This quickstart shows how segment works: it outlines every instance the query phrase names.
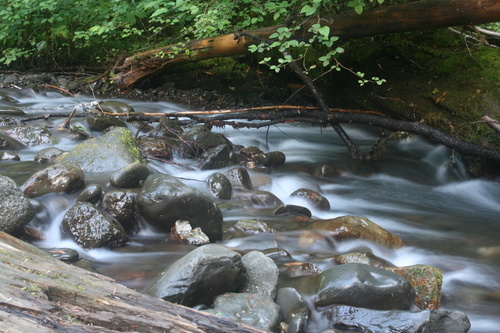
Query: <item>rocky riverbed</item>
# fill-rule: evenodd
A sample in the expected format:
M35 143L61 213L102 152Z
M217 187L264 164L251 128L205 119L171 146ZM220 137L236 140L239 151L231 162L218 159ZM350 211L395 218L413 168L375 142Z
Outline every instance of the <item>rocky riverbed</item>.
M20 158L17 153L23 149L41 147L34 157L39 169L20 184L5 176L0 176L0 230L35 243L43 238L49 224L46 204L59 197L71 197L69 207L60 208L63 215L60 230L62 235L84 249L116 249L127 247L144 229L167 235L168 241L192 245L192 251L168 266L145 286L144 292L159 298L192 307L269 331L294 332L334 332L351 329L368 332L467 332L471 326L467 317L462 311L440 310L442 279L440 269L429 265L399 267L375 255L370 250L338 253L325 260L323 267L295 260L285 250L271 247L258 251L221 245L219 241L259 235L278 235L299 230L304 244L328 242L338 244L359 240L390 250L405 247L405 241L364 216L348 215L323 219L312 212L331 210L331 204L319 189L301 188L288 194L307 204L286 204L267 189L272 180L268 175L278 171L286 164L287 157L282 151L264 151L257 147L236 145L223 135L201 125L184 127L172 120L130 124L124 119L89 113L76 126L50 127L36 121L24 121L28 116L14 108L2 108L0 112L0 151L2 163L12 163ZM84 86L68 77L43 74L25 76L13 75L0 77L3 87L20 88L20 94L41 94L30 87L59 87L71 92L96 93L100 87ZM178 168L197 170L210 174L203 183L196 186L172 173L166 173L152 165L151 161L177 164ZM113 92L98 103L86 107L111 113L134 111L128 104L112 100ZM224 223L224 217L234 208L262 209L262 218L240 219L233 223ZM195 105L190 98L210 108L217 108L225 96L199 91L183 101ZM309 172L316 177L332 179L344 171L331 165L319 165ZM159 99L168 95L178 102L185 92L163 90L147 93ZM62 140L72 143L68 151L51 146ZM292 222L273 225L265 221L281 218ZM238 105L241 101L227 98L223 105ZM126 98L144 97L143 92L133 91ZM15 105L15 98L8 95L0 96Z

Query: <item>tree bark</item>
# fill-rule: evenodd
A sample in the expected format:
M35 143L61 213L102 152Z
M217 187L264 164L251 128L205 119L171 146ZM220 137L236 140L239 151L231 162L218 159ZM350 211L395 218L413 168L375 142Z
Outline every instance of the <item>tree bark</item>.
M107 277L72 266L56 259L39 249L0 231L0 332L18 333L35 332L39 333L70 332L74 333L85 332L164 332L230 332L263 333L263 331L241 324L168 302L131 290Z
M331 35L346 39L417 30L424 30L461 25L472 25L500 21L500 1L496 0L424 0L404 4L387 6L363 12L360 16L354 12L323 19L319 22L330 27ZM183 48L177 44L136 54L125 59L124 63L116 69L117 73L113 80L120 88L131 88L142 83L157 74L170 67L190 62L219 57L232 56L247 53L249 45L255 44L255 39L244 36L246 33L266 39L281 26L275 26L247 31L243 34L229 34L190 42L184 47L191 52L174 53L174 49ZM306 21L302 28L293 38L304 39L309 36L307 31L312 24L318 23L316 17Z

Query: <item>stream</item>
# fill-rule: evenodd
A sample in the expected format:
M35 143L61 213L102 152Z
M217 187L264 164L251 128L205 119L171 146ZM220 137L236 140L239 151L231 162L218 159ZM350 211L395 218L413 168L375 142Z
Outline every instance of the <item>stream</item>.
M407 246L397 250L389 250L364 241L351 241L339 242L317 237L317 241L303 230L303 224L289 216L274 216L271 210L257 207L238 207L219 201L224 217L225 229L244 218L259 218L279 232L240 238L225 239L222 244L238 250L280 248L289 252L294 261L311 262L321 269L331 267L333 255L357 251L367 251L398 266L425 264L438 267L444 275L442 295L442 309L465 311L472 324L470 332L481 333L500 332L500 180L473 179L467 176L459 157L445 147L432 144L419 137L412 137L390 143L381 157L374 161L352 161L344 145L332 129L308 125L286 124L268 128L235 130L228 127L213 130L222 133L235 144L258 147L265 152L280 151L286 155L285 165L263 174L265 179L259 189L270 191L285 203L305 206L311 210L314 218L324 219L347 215L366 217L404 240ZM47 207L46 224L38 227L46 233L46 239L37 243L39 247L70 247L78 250L81 256L92 261L99 273L110 276L128 287L140 290L168 265L194 248L167 240L166 235L147 228L143 230L125 247L113 250L100 249L84 250L70 240L60 238L59 225L65 212L75 202L77 194L45 195L37 199ZM14 99L0 98L0 108L14 107L23 111L29 116L51 113L69 113L74 107L95 100L92 96L79 95L70 97L57 93L23 94L17 90L0 89L0 97L7 96ZM0 174L14 179L19 186L33 173L48 166L33 161L34 156L44 146L35 146L17 152L21 161L0 161ZM208 193L204 180L213 172L227 170L192 171L157 161L150 161L150 166L158 171L179 177L187 184ZM363 126L345 125L345 130L365 153L369 152L381 130ZM319 211L301 199L288 196L295 190L306 187L320 192L330 201L330 211ZM188 107L165 102L149 102L121 99L139 112L172 112L184 110ZM338 176L328 178L312 176L314 170L323 163L338 169ZM65 117L29 122L49 125L54 135L58 136L57 126L64 123ZM98 174L86 175L86 183L101 183L104 190L110 187L105 176ZM62 138L56 147L68 151L78 143ZM197 165L193 160L175 159L176 162L193 167ZM73 118L72 125L84 125L83 118ZM134 134L138 129L130 125Z

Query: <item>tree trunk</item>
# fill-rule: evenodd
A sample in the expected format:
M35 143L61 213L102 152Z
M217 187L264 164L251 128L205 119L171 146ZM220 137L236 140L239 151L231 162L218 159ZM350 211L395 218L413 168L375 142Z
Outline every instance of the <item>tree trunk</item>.
M43 251L0 231L0 332L18 333L33 332L39 333L68 332L122 332L126 331L141 332L238 332L255 333L263 331L185 307L177 305L131 290L107 277L78 268L55 259Z
M500 1L496 0L424 0L398 5L387 6L364 12L360 15L353 13L345 14L323 19L320 23L330 27L331 35L347 39L363 37L398 32L433 29L451 26L478 24L500 21ZM251 35L266 39L281 26L274 26L254 30L246 31L245 35L229 34L190 42L185 46L189 51L189 55L183 52L175 54L172 50L182 48L178 45L173 45L136 54L125 59L124 63L116 69L117 73L113 80L121 88L130 88L139 84L170 67L190 62L219 57L231 56L246 53L249 45L257 43L247 35ZM317 18L307 20L303 27L293 38L303 39L308 37L308 29L312 24L317 23Z

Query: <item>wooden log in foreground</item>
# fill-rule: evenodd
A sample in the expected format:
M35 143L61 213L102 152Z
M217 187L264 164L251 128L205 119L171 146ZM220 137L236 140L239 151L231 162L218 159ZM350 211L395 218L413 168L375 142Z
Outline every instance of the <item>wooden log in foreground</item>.
M422 0L403 4L386 6L364 12L360 15L353 13L349 13L323 19L319 23L330 27L330 34L345 39L357 38L397 32L434 29L452 26L471 25L500 21L500 1L496 0ZM117 73L112 80L121 88L130 88L141 83L168 68L189 62L219 57L232 56L247 53L249 45L257 43L249 34L265 40L281 26L274 26L247 31L237 37L233 33L205 39L192 41L183 47L191 51L187 53L177 51L183 46L178 45L172 45L136 54L126 58L123 64L117 68ZM317 17L305 21L302 28L293 38L301 40L309 37L309 27L318 22Z
M129 289L104 276L78 268L58 260L37 248L0 231L0 332L10 333L87 332L242 332L255 333L263 331L185 307L167 302Z

